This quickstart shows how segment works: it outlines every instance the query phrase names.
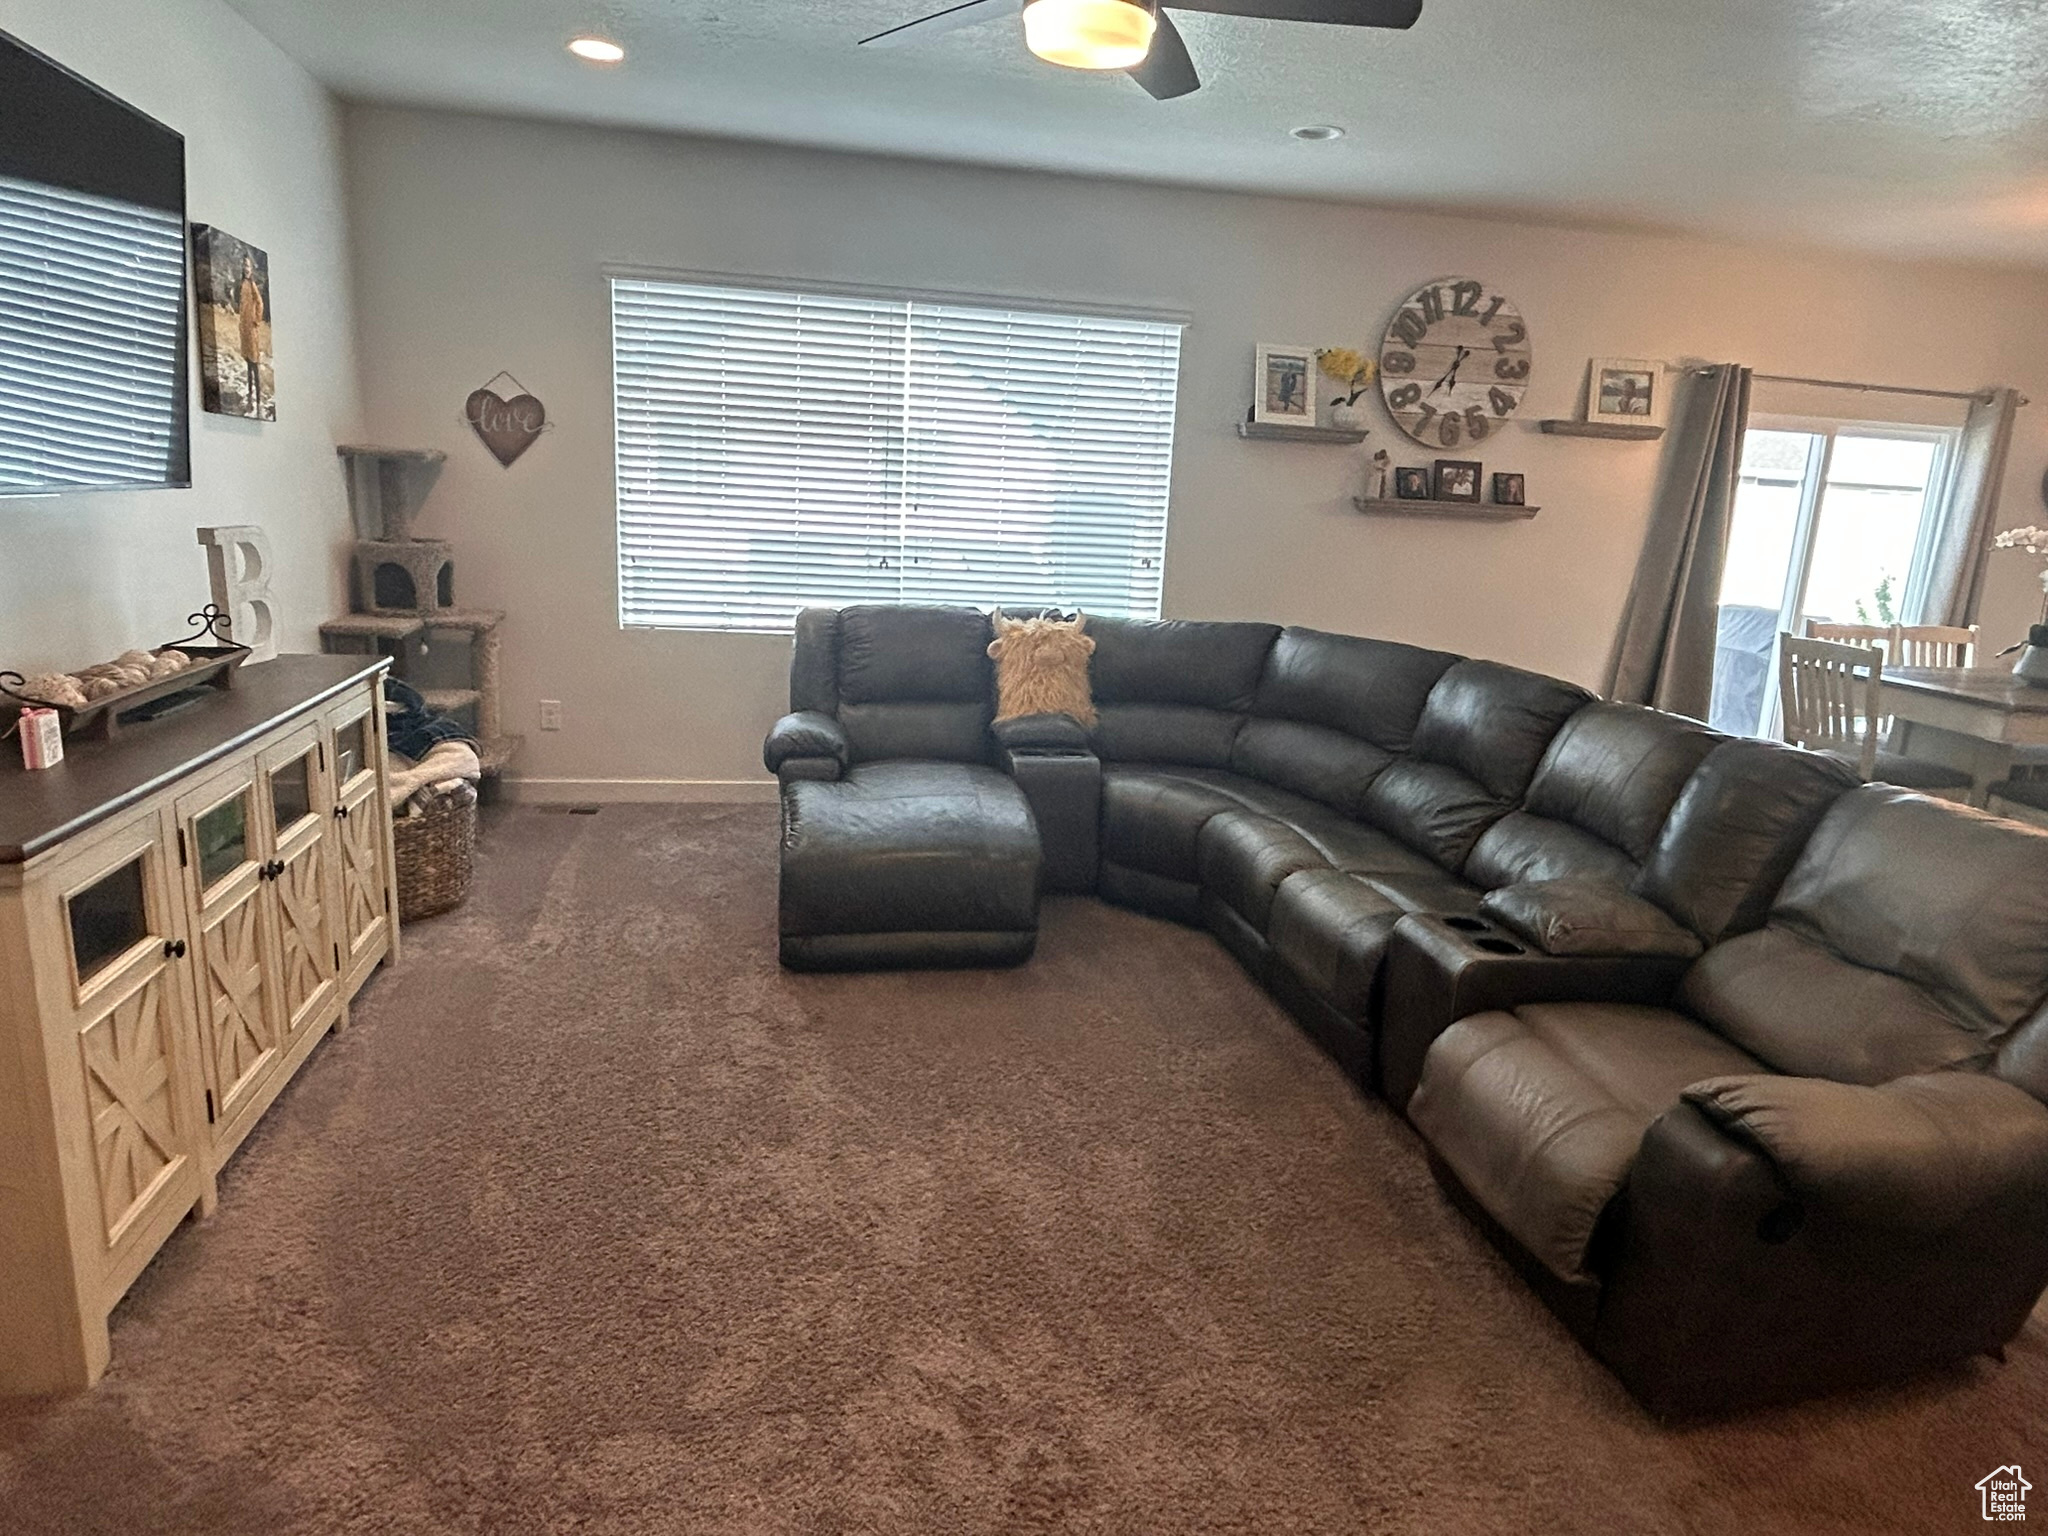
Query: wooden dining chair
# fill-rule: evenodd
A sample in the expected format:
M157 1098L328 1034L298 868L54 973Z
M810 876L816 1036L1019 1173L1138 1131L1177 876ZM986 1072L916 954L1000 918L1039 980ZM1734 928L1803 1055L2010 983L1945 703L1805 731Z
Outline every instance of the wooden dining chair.
M1973 665L1979 638L1979 626L1902 625L1894 627L1894 637L1889 653L1889 663L1894 666L1941 668L1968 668Z
M1784 631L1779 638L1780 688L1784 737L1791 744L1827 753L1849 763L1864 780L1891 783L1942 798L1968 801L1973 782L1968 771L1891 752L1883 747L1880 693L1886 655L1884 647L1798 637Z
M1809 619L1806 623L1806 638L1864 647L1889 648L1893 643L1896 626L1840 623L1834 623Z

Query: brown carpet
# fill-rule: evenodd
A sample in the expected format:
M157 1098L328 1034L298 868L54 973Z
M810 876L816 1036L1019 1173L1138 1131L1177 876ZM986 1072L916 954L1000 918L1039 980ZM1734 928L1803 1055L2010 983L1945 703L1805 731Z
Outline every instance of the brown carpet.
M0 1531L15 1532L1519 1532L1927 1532L1981 1528L1974 1482L2015 1459L2035 1475L2048 1399L2048 1326L2038 1317L2002 1368L1984 1362L1928 1382L1677 1433L1658 1428L1580 1351L1434 1188L1406 1125L1356 1093L1208 937L1084 900L1051 903L1037 960L1018 972L796 978L773 963L774 811L730 806L497 814L472 904L408 932L405 963L371 983L350 1034L327 1041L227 1173L219 1215L180 1232L115 1317L113 1372L91 1395L0 1410Z

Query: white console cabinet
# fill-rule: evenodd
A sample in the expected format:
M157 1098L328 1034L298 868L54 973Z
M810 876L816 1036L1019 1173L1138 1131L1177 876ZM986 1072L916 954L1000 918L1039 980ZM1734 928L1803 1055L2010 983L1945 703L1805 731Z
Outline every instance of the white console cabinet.
M108 742L73 744L64 763L39 773L0 767L0 1393L40 1393L89 1387L109 1363L107 1314L186 1215L212 1213L218 1172L328 1030L344 1026L351 997L398 942L380 682L382 659L282 655L174 714L125 729Z

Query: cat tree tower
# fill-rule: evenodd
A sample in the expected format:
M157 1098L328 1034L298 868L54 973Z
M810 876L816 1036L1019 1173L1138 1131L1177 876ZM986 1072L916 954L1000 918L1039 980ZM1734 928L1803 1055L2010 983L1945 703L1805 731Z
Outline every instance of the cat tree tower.
M321 624L322 648L331 653L389 655L396 675L418 687L430 706L464 720L477 738L485 778L499 776L521 744L521 737L504 733L500 694L500 636L503 611L458 607L454 600L454 546L448 541L413 537L410 528L446 457L439 451L345 444L337 450L346 467L350 504L358 537L351 567L350 615ZM441 635L459 635L468 657L466 686L446 686L446 664L433 642Z

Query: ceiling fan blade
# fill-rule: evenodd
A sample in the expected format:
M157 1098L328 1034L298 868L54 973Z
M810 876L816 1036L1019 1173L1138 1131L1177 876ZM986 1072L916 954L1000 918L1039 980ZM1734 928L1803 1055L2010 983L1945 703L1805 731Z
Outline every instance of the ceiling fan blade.
M888 29L860 40L860 45L892 46L924 40L950 31L995 19L1005 14L1020 14L1021 0L965 0L942 11Z
M1176 9L1246 17L1337 25L1405 29L1413 25L1421 13L1422 0L1162 0Z
M1147 58L1126 72L1155 99L1166 100L1186 95L1199 88L1201 82L1182 36L1163 9L1156 13L1156 25Z

